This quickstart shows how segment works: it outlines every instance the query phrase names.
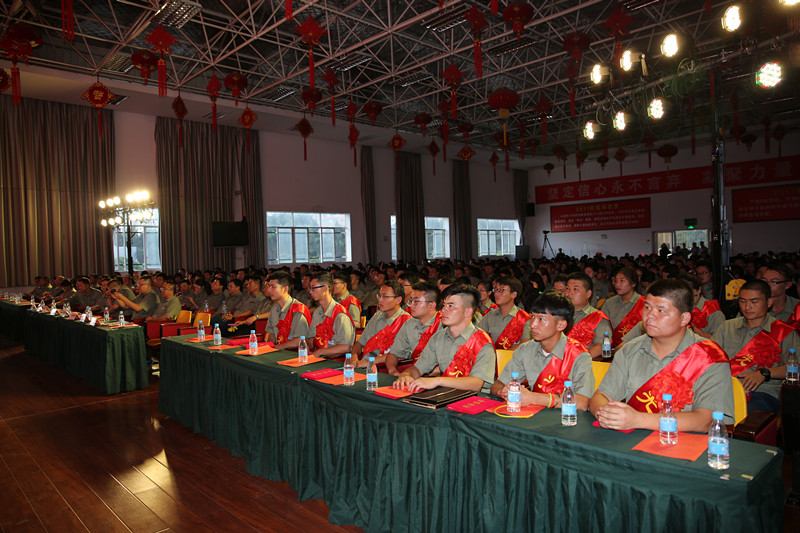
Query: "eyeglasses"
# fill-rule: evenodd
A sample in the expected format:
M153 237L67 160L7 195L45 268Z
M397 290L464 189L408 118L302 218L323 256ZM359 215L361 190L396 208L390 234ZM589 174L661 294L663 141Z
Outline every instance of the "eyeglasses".
M378 297L378 299L386 299L399 298L399 296L393 295L389 295L379 294Z
M316 286L309 286L309 291L315 290L318 289L325 287L325 285L318 285Z
M763 280L766 281L768 284L773 285L779 285L787 282L789 280L781 280L775 279L772 279L768 280Z
M409 299L407 303L412 306L414 306L419 304L430 303L434 303L430 301L423 299Z
M492 293L493 292L497 294L501 294L506 292L510 292L510 289L508 289L504 287L500 287L492 289Z
M698 276L705 275L709 275L710 273L710 271L699 271L699 270L695 272Z

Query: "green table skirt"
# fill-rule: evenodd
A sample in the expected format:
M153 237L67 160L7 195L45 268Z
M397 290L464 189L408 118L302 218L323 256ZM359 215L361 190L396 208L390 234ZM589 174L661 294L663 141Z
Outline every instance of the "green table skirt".
M30 309L30 305L20 305L14 304L9 300L0 300L0 334L16 342L24 342L24 322L26 309Z
M665 458L630 450L650 432L620 433L592 427L593 416L580 412L577 427L562 427L558 411L546 410L529 419L506 419L490 413L471 416L445 410L431 411L365 392L363 380L350 388L336 387L300 378L302 372L338 365L325 361L295 370L275 364L294 355L286 351L251 357L215 352L178 338L162 343L159 410L246 459L249 472L272 480L287 480L301 500L320 497L328 503L332 523L356 525L368 531L556 531L776 531L782 527L781 451L741 441L731 441L732 467L724 473L708 468L705 453L695 462ZM395 378L381 374L381 384L389 384Z
M150 384L146 361L146 350L143 327L131 327L113 329L101 326L91 326L53 316L27 311L25 323L25 350L51 364L63 369L69 374L82 380L106 394L115 394L145 388Z

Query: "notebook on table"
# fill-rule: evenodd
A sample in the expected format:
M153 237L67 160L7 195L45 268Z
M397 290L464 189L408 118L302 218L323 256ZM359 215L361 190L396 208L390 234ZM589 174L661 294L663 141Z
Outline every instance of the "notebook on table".
M445 387L436 387L436 388L417 393L402 399L403 402L431 409L436 409L444 407L452 403L476 394L476 392Z

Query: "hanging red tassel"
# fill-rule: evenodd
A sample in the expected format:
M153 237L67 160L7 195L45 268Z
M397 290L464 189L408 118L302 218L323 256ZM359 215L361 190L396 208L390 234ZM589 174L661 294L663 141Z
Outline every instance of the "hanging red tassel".
M482 43L478 37L474 42L473 50L474 52L474 61L477 78L482 78Z
M310 86L313 90L315 87L314 61L313 46L309 43L309 80Z
M215 132L217 129L217 109L216 102L212 100L212 128Z
M75 35L74 30L74 19L73 0L62 0L62 27L64 39L72 41Z
M183 135L182 124L182 120L179 120L179 147L182 148L183 148Z
M547 142L547 121L546 116L542 116L542 142L543 144Z
M248 128L246 131L247 151L248 155L251 151L250 132ZM304 141L304 149L305 147L305 139Z
M331 101L332 125L335 126L335 119L336 118L335 111L335 97L333 92L331 92Z
M167 96L167 80L166 65L165 61L162 56L158 62L158 90L159 96Z
M304 136L304 161L308 160L307 159L307 152L306 139Z
M712 0L705 0L704 5L704 10L706 14L711 14L712 10Z
M433 174L435 177L436 173L436 169L435 158L436 157L432 158L433 170Z
M443 0L439 0L438 8L441 10L443 7Z
M510 171L509 160L509 154L508 150L505 150L505 168L506 172L509 172Z
M493 179L496 184L496 166L494 166L493 169Z
M99 137L102 137L103 133L103 129L102 110L100 109L97 110L98 120L98 125Z
M293 13L292 0L285 0L285 9L286 21L291 21L293 17Z
M570 116L573 117L575 116L575 95L574 86L571 82L570 85Z
M451 118L456 120L457 116L457 109L456 92L455 87L454 85L451 89L451 102L450 100L451 107L450 112L451 110Z
M12 102L15 104L21 104L21 94L20 73L15 60L11 69L12 95Z
M491 14L493 15L497 15L499 10L498 5L498 0L491 0Z

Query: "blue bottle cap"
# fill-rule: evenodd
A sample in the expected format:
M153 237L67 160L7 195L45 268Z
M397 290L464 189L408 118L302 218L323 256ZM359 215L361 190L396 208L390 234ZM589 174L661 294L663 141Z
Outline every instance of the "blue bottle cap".
M369 362L373 362L375 361L375 357L374 356L370 356L368 359Z
M606 331L605 330L604 335L608 335L609 333L610 332Z
M251 330L250 334L251 332L251 334L255 334L255 330L253 330L255 329Z
M517 372L512 372L511 375L512 379L516 379L519 378L519 373Z
M664 393L662 396L662 400L665 401L672 401L672 395L667 393Z
M723 420L724 416L724 413L720 411L714 411L712 414L712 418L715 420Z
M565 388L568 387L572 387L573 384L572 381L568 380L567 379L564 383Z
M301 336L300 338L301 340L305 340L305 336Z

